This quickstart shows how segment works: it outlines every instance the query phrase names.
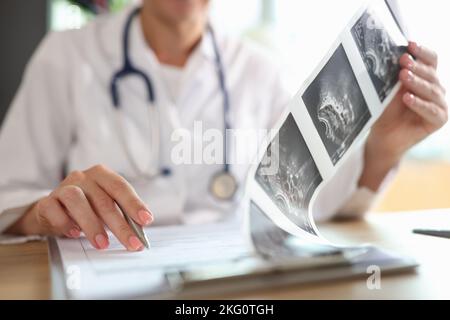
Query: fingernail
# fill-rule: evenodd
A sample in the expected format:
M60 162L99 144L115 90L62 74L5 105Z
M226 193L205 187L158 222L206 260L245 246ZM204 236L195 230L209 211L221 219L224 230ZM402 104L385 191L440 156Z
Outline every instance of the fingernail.
M80 230L79 230L76 228L72 228L69 232L70 237L75 238L79 238L81 234Z
M135 236L130 236L129 239L129 243L132 250L137 251L143 248L143 245L139 239Z
M149 224L153 221L153 217L152 216L149 212L145 210L142 210L138 212L138 215L140 219L142 224L144 225L148 225Z
M410 42L412 51L413 51L412 53L416 55L417 55L418 51L419 51L420 47L417 42Z
M408 69L413 70L413 69L415 65L415 61L412 56L408 54L407 57L408 58L407 67Z
M405 79L409 82L412 82L414 77L414 76L412 72L408 70L407 74L407 78Z
M95 236L95 240L98 249L105 249L109 246L109 242L105 235L101 234L99 234Z
M405 99L408 104L414 103L413 102L415 98L413 94L409 93L408 92L405 96Z

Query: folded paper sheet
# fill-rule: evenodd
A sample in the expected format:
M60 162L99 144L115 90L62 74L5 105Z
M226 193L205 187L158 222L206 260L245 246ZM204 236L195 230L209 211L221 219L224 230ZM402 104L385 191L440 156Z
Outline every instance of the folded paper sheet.
M257 209L287 233L313 243L329 244L319 233L314 222L312 209L315 197L330 178L338 171L340 166L358 145L363 143L373 123L378 119L397 93L400 87L398 76L400 70L399 59L406 50L408 44L397 23L388 4L382 0L373 0L359 10L341 33L326 56L293 99L276 127L268 145L259 156L257 163L250 172L247 191L249 200L249 208L247 223L250 231L258 217L255 213Z

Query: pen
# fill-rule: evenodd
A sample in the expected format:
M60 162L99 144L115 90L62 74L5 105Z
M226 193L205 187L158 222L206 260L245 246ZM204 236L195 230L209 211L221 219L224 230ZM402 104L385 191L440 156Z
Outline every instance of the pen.
M130 226L138 238L143 244L148 250L150 247L150 243L144 231L142 226L138 225L134 220L125 213L123 213L123 215L127 222Z
M425 235L437 237L450 239L450 230L438 230L420 229L417 229L413 230L413 233L423 235Z

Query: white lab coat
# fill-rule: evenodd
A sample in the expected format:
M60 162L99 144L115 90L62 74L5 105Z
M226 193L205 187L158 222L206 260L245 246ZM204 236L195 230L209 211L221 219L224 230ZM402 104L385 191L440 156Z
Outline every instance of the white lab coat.
M20 217L29 206L58 186L65 172L87 169L98 164L103 164L125 176L133 176L134 172L120 143L109 88L111 77L122 65L122 33L129 9L119 14L98 19L82 29L49 34L43 41L29 63L19 90L13 102L0 133L0 233ZM138 192L154 213L156 223L200 222L227 217L237 203L218 204L208 190L211 176L223 169L223 165L189 165L171 166L169 140L175 125L168 120L167 112L176 112L183 127L192 131L194 120L202 120L204 128L223 128L223 112L222 97L215 68L213 47L206 34L184 69L178 102L173 104L159 75L157 58L145 43L140 25L136 18L132 24L130 51L132 62L151 77L156 95L156 107L160 111L161 145L160 164L173 168L171 178L159 178L144 186L135 185ZM217 35L226 75L231 104L230 119L232 128L257 129L269 129L278 118L290 97L283 89L279 72L269 59L250 46ZM147 92L140 81L130 78L120 82L122 119L127 129L127 141L141 167L145 167L149 159L148 149ZM341 169L339 173L319 195L316 211L318 219L326 219L336 214L357 191L357 182L363 166L362 153L360 149ZM359 203L350 214L360 215L370 203L372 196L359 196ZM243 185L247 167L236 166L231 168Z

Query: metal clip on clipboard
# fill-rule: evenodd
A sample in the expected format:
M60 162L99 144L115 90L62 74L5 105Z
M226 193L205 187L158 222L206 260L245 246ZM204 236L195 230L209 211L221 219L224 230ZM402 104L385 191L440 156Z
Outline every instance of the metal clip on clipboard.
M211 291L216 293L221 292L229 292L234 291L240 287L247 289L255 285L260 285L274 278L307 271L343 266L349 266L351 262L343 251L335 251L327 255L318 255L314 257L290 258L274 258L251 256L244 257L230 261L212 263L201 266L188 266L184 268L174 268L166 270L165 275L166 280L171 292L175 295L183 295L194 296L197 294L207 294Z

